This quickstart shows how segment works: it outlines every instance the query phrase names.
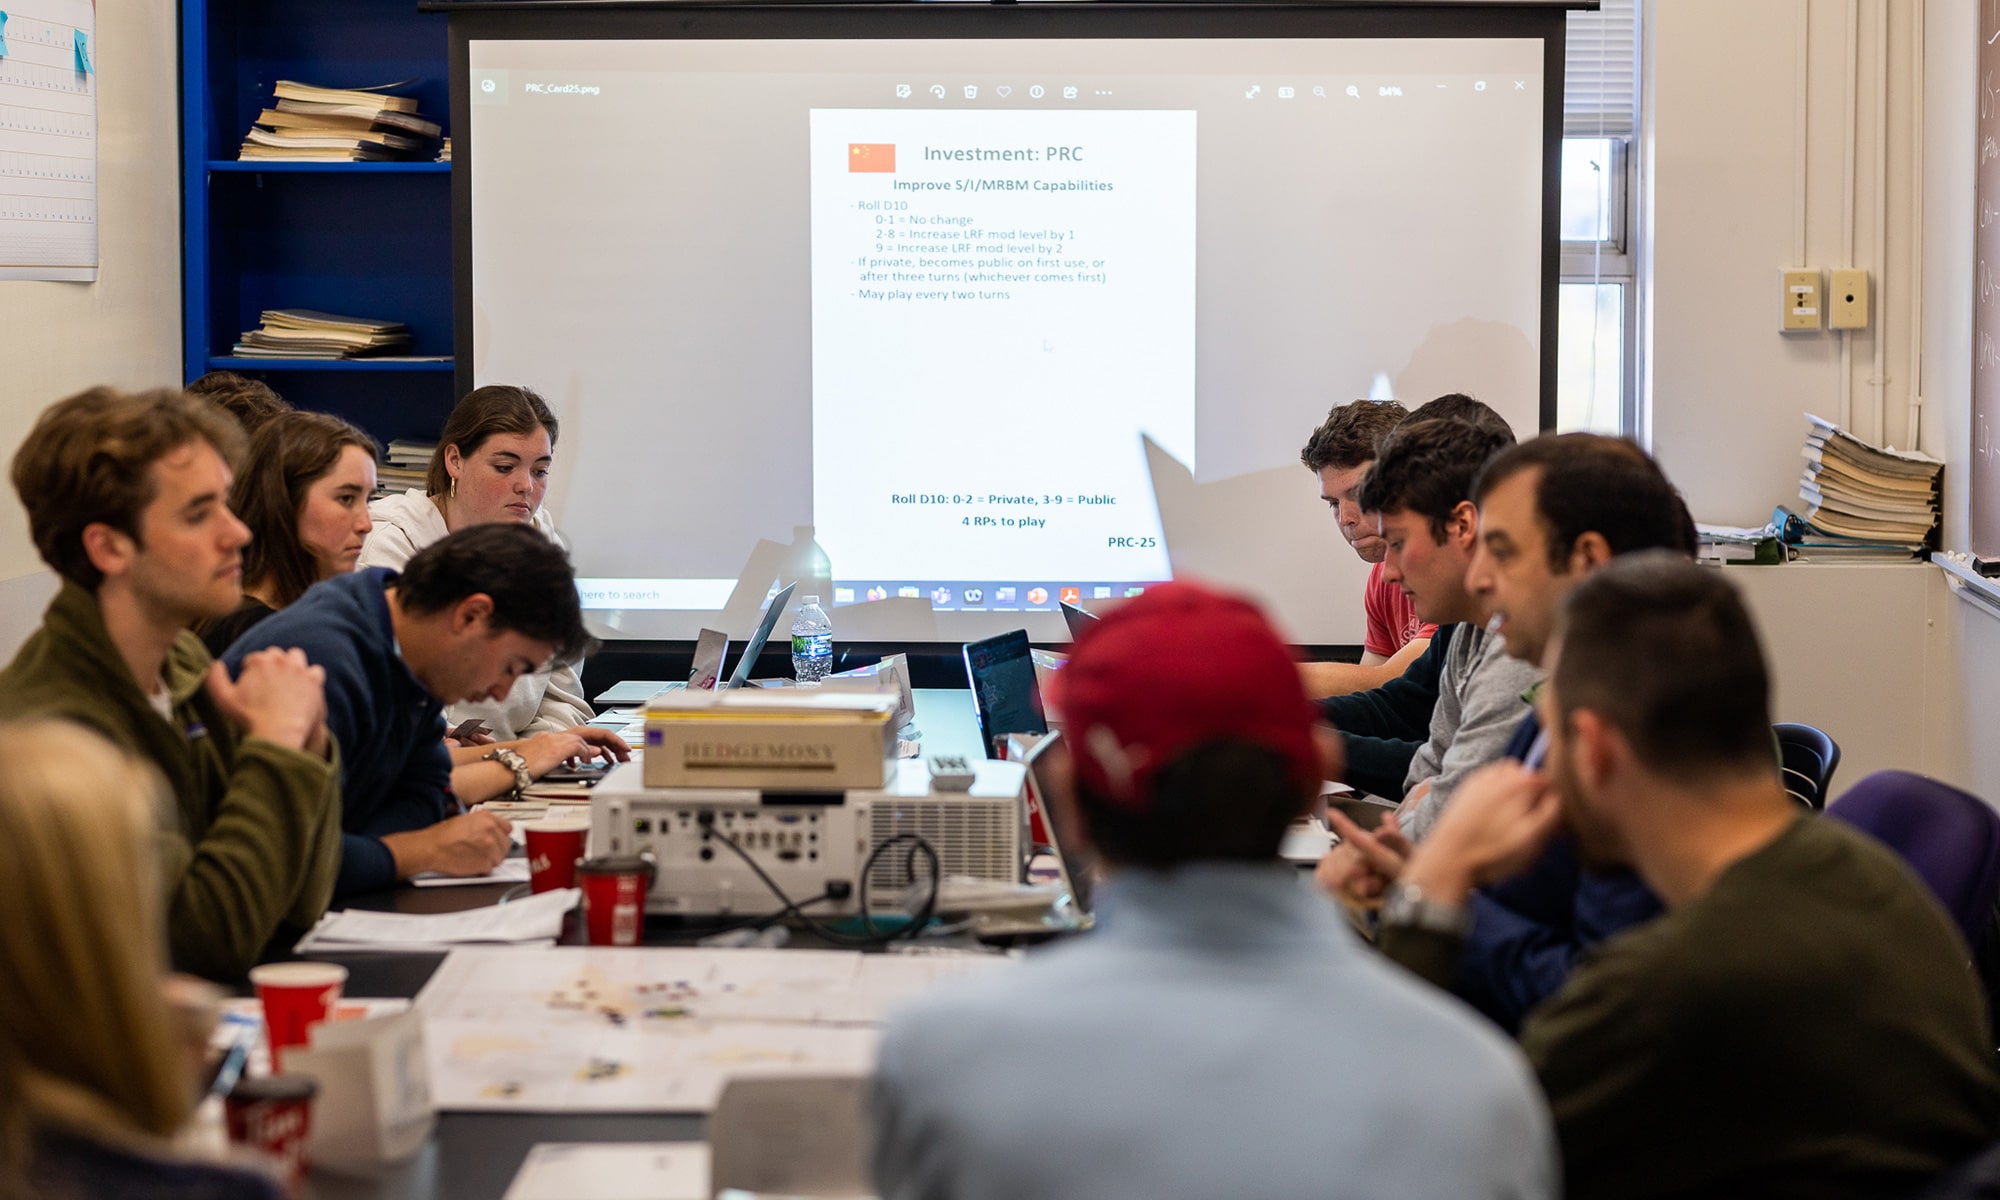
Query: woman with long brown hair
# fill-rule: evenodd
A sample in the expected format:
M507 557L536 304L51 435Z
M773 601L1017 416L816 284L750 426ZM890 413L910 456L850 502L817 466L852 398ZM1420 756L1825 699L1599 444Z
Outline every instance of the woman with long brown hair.
M314 583L354 570L372 524L367 505L375 486L377 445L367 434L341 419L323 413L292 411L271 417L251 439L245 463L230 488L229 507L250 529L253 539L243 551L242 604L232 613L202 624L198 630L211 654L219 657L234 641L263 618L297 600Z
M432 459L425 488L383 498L370 505L375 524L360 558L360 566L401 568L418 551L460 529L495 522L526 523L563 546L548 510L543 508L559 425L545 401L530 389L508 385L489 385L465 394L449 415ZM591 720L595 714L583 695L579 662L559 663L521 678L504 701L453 704L446 710L449 720L484 719L493 736L503 741L535 733L567 730Z

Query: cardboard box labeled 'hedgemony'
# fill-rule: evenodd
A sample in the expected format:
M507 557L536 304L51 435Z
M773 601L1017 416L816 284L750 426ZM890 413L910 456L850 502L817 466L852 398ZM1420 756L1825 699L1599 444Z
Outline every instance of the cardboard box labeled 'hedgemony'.
M895 695L830 691L737 689L717 692L694 690L666 693L647 707L643 780L646 787L744 787L833 791L851 788L881 788L896 763Z

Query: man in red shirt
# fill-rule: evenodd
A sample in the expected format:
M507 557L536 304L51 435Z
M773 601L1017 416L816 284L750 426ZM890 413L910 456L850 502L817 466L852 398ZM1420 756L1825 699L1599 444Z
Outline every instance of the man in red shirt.
M1409 597L1398 586L1383 579L1382 562L1387 550L1375 519L1363 517L1355 499L1360 483L1376 457L1375 444L1408 415L1400 403L1361 400L1332 409L1301 451L1301 462L1316 476L1322 500L1334 511L1342 536L1363 561L1373 564L1364 591L1366 630L1361 663L1310 662L1300 667L1309 693L1319 698L1375 688L1397 677L1426 650L1436 627L1419 621Z

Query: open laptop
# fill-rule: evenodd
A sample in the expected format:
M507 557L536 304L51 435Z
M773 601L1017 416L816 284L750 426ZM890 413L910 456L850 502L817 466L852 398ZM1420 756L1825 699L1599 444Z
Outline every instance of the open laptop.
M962 651L986 757L1000 757L995 742L1009 734L1043 734L1049 732L1027 631L1019 630L965 645Z
M757 660L762 653L779 620L789 608L789 603L797 585L793 583L785 586L768 603L763 617L748 641L733 673L719 690L739 688L747 685Z
M1081 638L1086 630L1101 619L1074 603L1063 601L1059 606L1070 636L1073 641Z
M1051 782L1056 765L1068 755L1070 749L1059 731L1040 738L1022 759L1027 769L1027 790L1031 812L1040 816L1048 834L1048 849L1053 858L1063 890L1073 908L1077 929L1088 928L1093 920L1093 895L1098 872L1097 859L1087 840L1069 826L1067 809L1053 801Z
M597 696L595 701L599 706L642 705L655 695L697 687L719 691L749 685L750 674L776 626L785 613L797 584L786 585L772 597L738 660L735 670L726 680L719 677L728 649L727 636L704 629L696 647L693 672L689 680L640 685L647 690L635 690L634 683L625 683Z

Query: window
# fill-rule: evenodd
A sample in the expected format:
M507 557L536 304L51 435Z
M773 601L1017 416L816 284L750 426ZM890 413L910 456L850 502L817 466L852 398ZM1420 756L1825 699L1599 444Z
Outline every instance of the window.
M1637 111L1637 0L1604 0L1600 11L1568 13L1561 178L1561 259L1558 305L1557 429L1638 434L1636 345L1635 256L1631 245L1634 154L1632 150Z

